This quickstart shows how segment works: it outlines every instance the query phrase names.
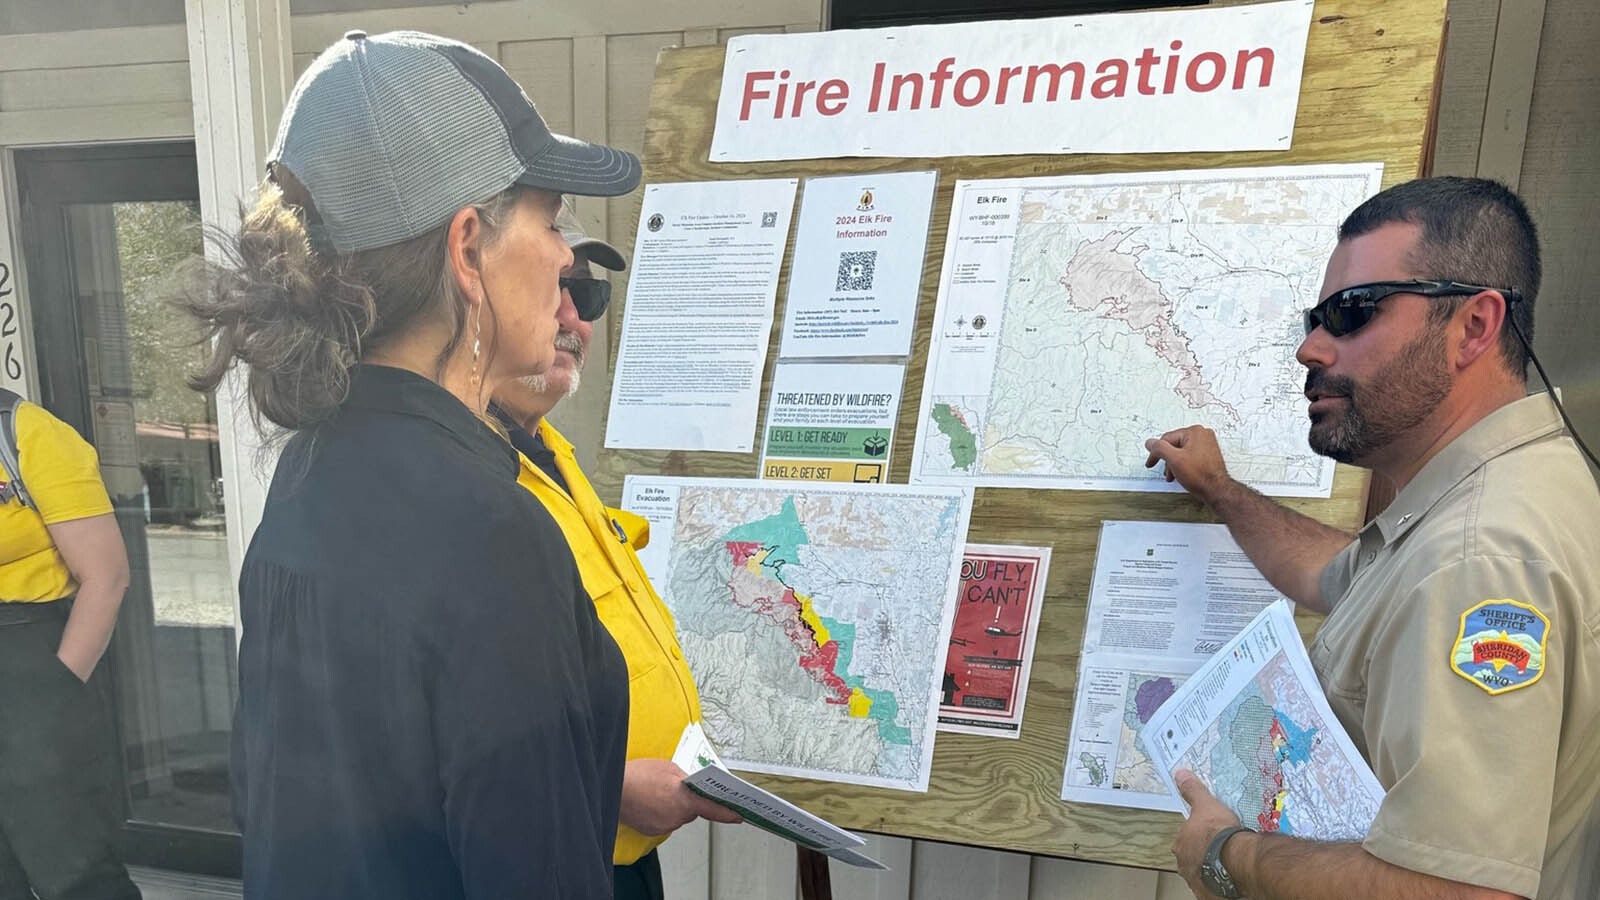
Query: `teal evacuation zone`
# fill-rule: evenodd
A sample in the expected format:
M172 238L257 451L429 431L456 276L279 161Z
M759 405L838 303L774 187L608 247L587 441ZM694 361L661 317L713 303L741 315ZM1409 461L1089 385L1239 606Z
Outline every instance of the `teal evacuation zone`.
M1303 729L1298 726L1288 714L1275 709L1274 713L1285 737L1286 745L1284 755L1286 761L1301 766L1310 762L1318 730L1314 726Z
M723 542L749 542L758 543L769 550L766 563L776 569L780 564L797 562L799 558L798 547L809 542L805 529L799 518L792 497L786 497L779 512L771 516L735 527L722 538Z
M897 724L899 710L897 700L891 692L868 688L861 677L850 675L848 671L852 656L856 632L856 626L825 617L819 617L831 638L839 647L835 664L835 674L844 680L849 687L859 689L872 703L867 717L876 721L881 739L890 744L908 746L913 742L910 730Z

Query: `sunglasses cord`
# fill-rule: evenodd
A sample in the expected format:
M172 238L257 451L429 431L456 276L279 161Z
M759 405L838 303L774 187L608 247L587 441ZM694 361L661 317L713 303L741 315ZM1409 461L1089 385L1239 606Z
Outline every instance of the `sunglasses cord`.
M1600 470L1600 462L1581 437L1562 404L1555 388L1534 352L1530 342L1525 337L1514 317L1507 315L1506 320L1521 343L1546 387L1570 435L1592 465Z

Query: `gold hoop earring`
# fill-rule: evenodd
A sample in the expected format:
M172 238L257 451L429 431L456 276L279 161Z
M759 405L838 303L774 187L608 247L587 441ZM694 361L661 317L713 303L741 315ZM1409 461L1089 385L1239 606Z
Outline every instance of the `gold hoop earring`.
M481 344L480 340L481 328L480 306L475 306L473 310L473 328L472 361L470 376L471 383L475 388L481 384L481 377L479 370L481 351Z

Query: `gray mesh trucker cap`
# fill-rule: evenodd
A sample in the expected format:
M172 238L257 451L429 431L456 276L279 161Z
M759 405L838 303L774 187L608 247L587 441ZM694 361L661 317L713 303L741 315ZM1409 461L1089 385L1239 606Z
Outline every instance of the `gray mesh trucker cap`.
M574 212L564 205L556 217L555 224L570 247L575 252L582 251L587 259L609 270L620 271L627 267L621 252L606 241L588 236Z
M283 166L306 188L322 222L313 236L341 255L386 246L423 234L447 222L461 207L485 200L516 183L551 191L592 196L616 196L632 191L642 177L639 162L632 153L551 133L525 93L495 61L466 44L424 33L399 31L372 36L355 30L319 55L297 82L288 102L269 156L269 166Z

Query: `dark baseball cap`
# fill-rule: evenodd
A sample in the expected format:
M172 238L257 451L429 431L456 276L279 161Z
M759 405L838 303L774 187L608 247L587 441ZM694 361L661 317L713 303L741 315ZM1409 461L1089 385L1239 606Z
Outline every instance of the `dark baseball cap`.
M284 167L306 189L321 219L320 238L341 255L390 245L421 235L446 223L461 208L487 199L516 184L567 194L616 197L634 189L642 177L638 159L629 152L552 133L522 89L495 61L467 44L420 32L396 31L373 36L354 30L317 57L298 81L288 101L269 158L269 168Z
M587 259L609 270L620 271L626 267L626 263L620 251L606 241L588 236L577 217L570 208L564 206L558 215L555 222L572 251L583 253Z

